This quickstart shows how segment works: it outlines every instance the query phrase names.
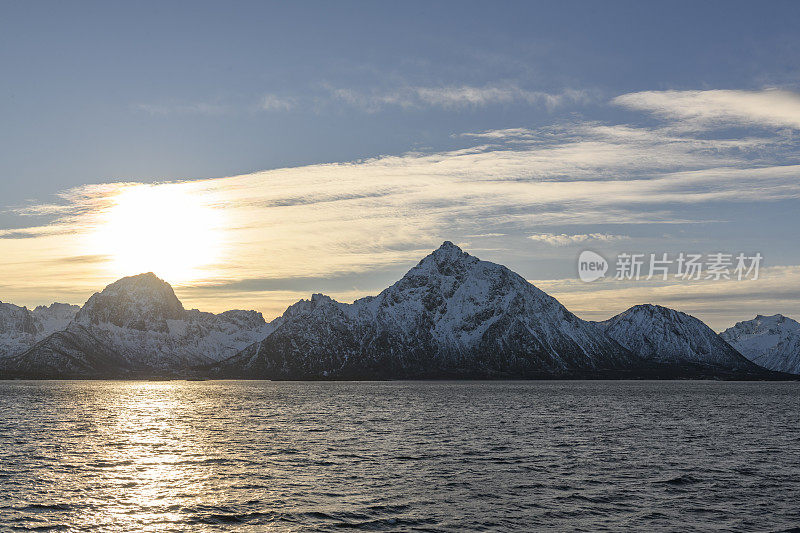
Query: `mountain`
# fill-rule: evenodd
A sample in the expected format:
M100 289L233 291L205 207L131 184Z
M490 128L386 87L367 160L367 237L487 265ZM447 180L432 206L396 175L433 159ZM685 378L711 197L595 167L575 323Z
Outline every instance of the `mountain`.
M319 293L289 307L272 333L235 356L211 367L210 372L217 376L267 378L271 379L489 377L539 377L595 375L639 367L641 361L608 337L594 325L575 316L555 300L506 267L474 258L450 242L446 243L423 259L399 281L376 296L360 299L351 304L341 303Z
M150 273L122 278L90 297L82 307L57 304L32 310L0 302L0 378L116 378L188 376L275 379L542 378L668 378L681 377L786 378L755 365L695 317L656 305L638 305L602 323L582 321L556 300L507 268L469 255L447 241L380 294L347 304L318 293L296 303L268 325L258 312L235 310L217 314L185 309L169 284ZM779 353L797 353L795 332L800 325L783 317L756 317L773 325L736 324L736 339L745 344L779 346Z
M91 330L72 322L63 330L52 334L22 354L0 361L0 376L7 377L44 378L48 379L75 378L124 377L133 370L129 362L111 347L96 337Z
M221 360L231 356L250 344L265 337L271 331L260 313L253 311L229 311L219 314L206 313L195 310L185 310L169 284L150 273L120 279L92 296L64 329L54 332L20 354L0 361L0 375L43 377L73 377L124 376L133 373L168 373Z
M700 320L682 312L656 305L647 304L634 306L620 314L598 324L609 336L639 356L649 361L678 367L688 365L723 371L763 373L763 369L759 368L748 360Z
M777 314L772 316L766 316L758 315L752 320L740 322L719 335L751 361L770 370L795 374L800 374L800 323L783 315Z
M162 332L169 332L169 320L179 321L184 319L185 311L170 285L157 277L152 272L123 278L107 286L102 292L93 294L76 315L75 321L82 324L98 326L104 325L139 331Z
M31 311L26 307L20 307L13 304L0 302L0 359L21 353L52 333L66 327L80 307L66 304L56 303L49 306L38 306Z

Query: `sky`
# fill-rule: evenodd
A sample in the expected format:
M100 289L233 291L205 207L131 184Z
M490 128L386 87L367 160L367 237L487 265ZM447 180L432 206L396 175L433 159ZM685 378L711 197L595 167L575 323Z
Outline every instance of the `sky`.
M118 277L151 270L172 284L185 306L211 311L252 307L272 319L297 300L319 291L345 302L380 291L447 239L482 259L507 265L587 320L605 319L637 303L656 303L691 313L718 330L761 313L800 317L800 251L796 245L800 216L800 4L793 2L234 2L1 2L0 20L0 300L30 306L59 301L80 304ZM763 260L758 280L614 280L614 262L619 253L668 254L761 253ZM577 257L584 249L598 252L612 264L610 276L589 284L577 279Z

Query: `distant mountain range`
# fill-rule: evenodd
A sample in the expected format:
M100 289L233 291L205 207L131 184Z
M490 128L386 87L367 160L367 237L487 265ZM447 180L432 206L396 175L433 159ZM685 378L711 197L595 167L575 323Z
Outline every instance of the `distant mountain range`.
M187 377L282 379L582 378L700 378L777 379L783 376L772 371L800 373L800 324L779 315L740 323L719 336L695 317L655 305L636 306L604 322L593 323L576 317L557 301L506 267L477 259L447 241L379 295L344 304L318 293L289 307L282 316L268 324L256 311L228 311L217 315L184 308L169 284L150 273L120 279L89 299L83 307L55 304L30 310L10 304L0 304L0 378L90 378Z

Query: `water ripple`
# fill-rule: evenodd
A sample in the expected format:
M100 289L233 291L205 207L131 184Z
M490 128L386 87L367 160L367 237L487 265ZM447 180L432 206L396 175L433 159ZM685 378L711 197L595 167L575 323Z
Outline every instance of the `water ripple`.
M794 383L642 382L396 382L374 383L173 382L17 382L0 382L0 530L244 531L518 531L541 530L588 531L800 531L800 434L800 384Z

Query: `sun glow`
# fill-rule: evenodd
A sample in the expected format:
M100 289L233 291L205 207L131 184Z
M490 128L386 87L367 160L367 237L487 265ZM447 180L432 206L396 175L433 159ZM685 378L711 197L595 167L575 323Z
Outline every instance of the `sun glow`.
M110 205L99 213L95 231L92 236L92 246L98 254L109 256L109 267L117 277L151 271L169 282L178 284L198 280L211 274L213 264L221 259L222 252L224 223L222 210L217 206L212 205L202 193L188 189L181 184L123 186L110 200Z

